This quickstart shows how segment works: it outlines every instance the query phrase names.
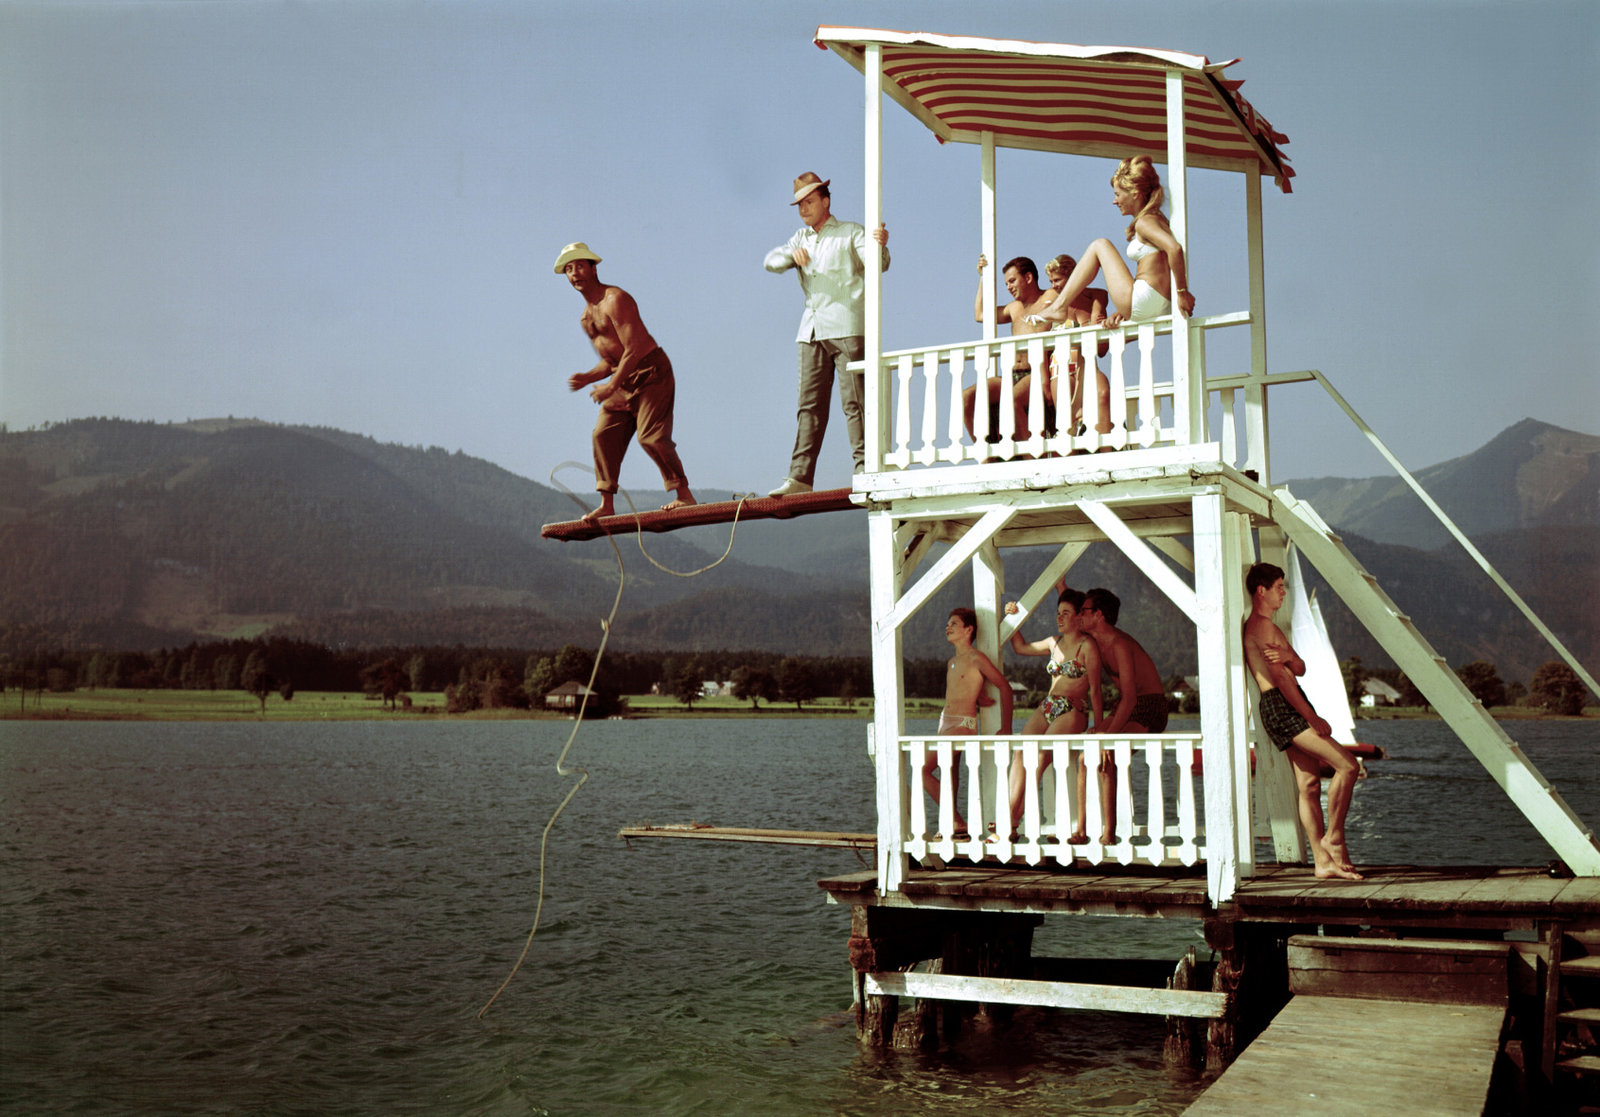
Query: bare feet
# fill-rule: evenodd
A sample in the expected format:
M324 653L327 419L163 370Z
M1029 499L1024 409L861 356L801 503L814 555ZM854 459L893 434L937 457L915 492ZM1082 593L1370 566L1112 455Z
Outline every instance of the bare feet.
M1118 836L1113 832L1108 831L1101 836L1100 840L1100 844L1108 846L1117 844L1119 840Z
M699 502L692 499L683 499L675 499L662 506L660 510L665 511L671 511L686 507L692 506Z
M1067 838L1068 844L1077 845L1087 844L1089 840L1085 830L1078 830Z
M1325 835L1318 843L1328 859L1328 864L1318 864L1314 872L1318 879L1333 878L1351 880L1364 880L1364 876L1355 870L1344 842L1332 842Z
M615 515L612 501L605 500L595 509L587 513L580 518L580 522L592 524L603 518Z

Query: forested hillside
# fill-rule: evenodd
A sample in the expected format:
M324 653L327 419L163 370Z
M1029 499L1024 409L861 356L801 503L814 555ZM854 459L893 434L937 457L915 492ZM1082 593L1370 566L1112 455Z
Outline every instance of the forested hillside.
M564 545L539 538L541 524L578 513L568 495L457 452L384 444L348 432L227 420L173 425L98 419L0 436L0 652L55 646L129 651L266 635L339 647L450 646L537 649L595 645L617 588L617 554L606 540ZM647 536L644 544L661 564L683 571L703 567L735 540L730 559L698 578L675 578L646 561L634 537L618 539L627 585L612 637L614 649L865 656L869 632L865 516L843 512L796 521L770 521ZM1450 513L1477 530L1477 543L1582 659L1600 660L1599 438L1524 420L1477 452L1422 472ZM1292 491L1311 500L1452 665L1483 658L1500 665L1504 678L1525 680L1551 655L1533 630L1454 544L1421 549L1404 541L1434 539L1416 499L1395 480L1289 481ZM1165 673L1196 671L1193 631L1180 612L1111 545L1096 545L1073 567L1072 585L1110 587L1123 598L1123 625L1144 641ZM944 615L970 600L970 586L959 576L941 591L905 632L907 657L942 657ZM1321 597L1338 652L1381 667L1388 659L1325 589ZM1048 549L1007 554L1007 591L1020 594L1049 558ZM1041 615L1024 632L1044 635L1049 617Z

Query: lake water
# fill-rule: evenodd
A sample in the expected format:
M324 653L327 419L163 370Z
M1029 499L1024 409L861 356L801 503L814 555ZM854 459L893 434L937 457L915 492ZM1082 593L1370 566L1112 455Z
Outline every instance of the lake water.
M771 717L757 720L666 720L586 724L568 761L592 774L551 833L544 919L526 964L484 1020L474 1015L510 970L534 917L540 831L569 784L553 771L570 722L270 724L0 723L0 1110L10 1114L847 1114L1179 1114L1200 1087L1161 1068L1159 1019L1103 1014L1021 1012L1014 1027L936 1056L863 1051L853 1034L847 954L848 910L826 904L815 880L861 867L852 852L662 841L624 845L615 834L628 823L696 821L784 829L873 830L873 791L863 723ZM1360 735L1392 752L1359 788L1349 832L1356 858L1377 862L1543 864L1552 854L1439 722L1361 722ZM1036 954L1175 958L1200 936L1191 922L1057 917L1039 929ZM1508 727L1582 818L1600 819L1600 762L1592 723L1527 722Z

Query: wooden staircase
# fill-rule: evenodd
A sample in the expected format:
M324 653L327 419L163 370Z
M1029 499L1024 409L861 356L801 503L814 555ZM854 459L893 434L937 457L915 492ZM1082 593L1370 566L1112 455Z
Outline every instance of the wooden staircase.
M1510 739L1413 624L1310 505L1295 499L1286 487L1273 491L1272 518L1351 610L1572 871L1579 876L1600 876L1600 843L1514 742Z
M1545 1049L1546 1070L1563 1113L1600 1114L1600 927L1581 930L1568 930L1553 941L1549 980L1553 988L1547 989L1547 1038Z

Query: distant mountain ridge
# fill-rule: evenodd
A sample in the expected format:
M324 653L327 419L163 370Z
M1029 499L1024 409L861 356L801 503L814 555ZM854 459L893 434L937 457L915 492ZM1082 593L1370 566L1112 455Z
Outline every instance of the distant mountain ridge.
M1469 455L1414 471L1420 484L1469 537L1549 526L1592 526L1600 523L1600 437L1578 433L1524 418ZM1432 550L1454 541L1399 476L1362 479L1324 478L1290 481L1287 486L1297 497L1310 501L1324 520L1338 529L1380 542Z
M539 538L542 524L578 514L570 496L459 452L387 444L343 431L231 419L164 425L97 418L0 435L0 631L29 641L137 649L269 632L351 647L422 643L551 648L570 642L593 646L616 594L616 557L608 541L565 545ZM735 541L729 559L697 578L675 577L647 562L634 536L617 539L628 577L613 646L645 650L744 649L826 655L865 655L869 631L865 516L843 512L792 521L759 521L644 537L651 558L679 572L704 567ZM1600 439L1524 419L1472 454L1419 471L1429 489L1580 657L1592 663L1600 649L1600 498ZM1398 479L1288 481L1291 491L1315 505L1451 663L1486 657L1523 681L1549 656L1526 623L1486 582ZM1113 548L1093 547L1072 571L1073 585L1111 585L1124 599L1124 616L1167 672L1194 671L1194 639L1188 621ZM942 617L971 594L958 577L917 617L905 636L908 657L943 655ZM1322 595L1337 649L1377 664L1385 658L1336 601ZM1036 549L1008 554L1008 589L1018 593L1049 555Z

